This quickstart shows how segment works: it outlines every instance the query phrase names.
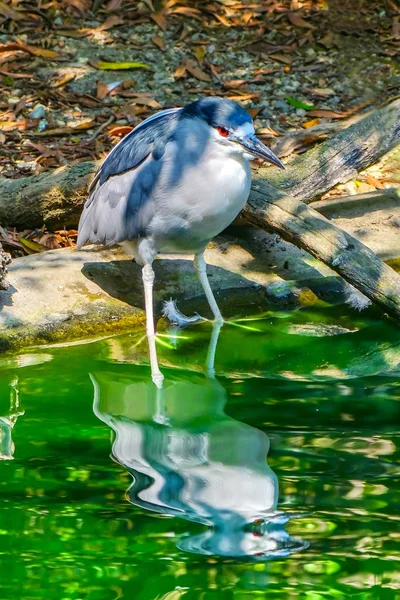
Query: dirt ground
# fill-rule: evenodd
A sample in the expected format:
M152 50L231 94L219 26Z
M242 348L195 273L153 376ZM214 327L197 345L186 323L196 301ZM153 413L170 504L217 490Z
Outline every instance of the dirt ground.
M186 104L204 94L216 94L231 97L250 109L261 134L268 137L322 121L340 119L347 113L388 100L400 92L400 31L399 16L392 2L341 0L314 2L264 0L205 2L124 2L120 0L92 4L89 0L70 0L45 4L20 1L12 4L24 18L5 19L0 27L0 87L1 91L0 114L0 176L16 177L86 158L101 158L125 131L120 127L133 126L157 109ZM147 68L101 70L99 62L142 62Z

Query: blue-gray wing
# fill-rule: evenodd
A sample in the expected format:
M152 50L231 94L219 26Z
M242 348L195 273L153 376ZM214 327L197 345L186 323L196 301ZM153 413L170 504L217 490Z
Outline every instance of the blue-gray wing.
M132 131L115 146L99 168L89 189L89 195L80 218L77 246L81 247L86 243L99 243L109 245L131 239L143 234L154 213L153 194L162 169L165 146L182 109L167 109L148 118Z

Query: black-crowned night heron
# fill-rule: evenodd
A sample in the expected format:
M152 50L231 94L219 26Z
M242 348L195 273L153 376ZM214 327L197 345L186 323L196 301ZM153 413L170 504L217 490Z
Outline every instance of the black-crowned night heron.
M146 322L152 377L156 385L161 385L163 377L159 369L156 352L153 310L153 291L154 273L152 264L158 252L193 253L195 271L202 285L216 322L224 322L207 278L204 250L210 240L226 228L234 220L248 199L251 182L250 160L258 157L283 168L282 162L256 137L251 116L236 103L223 98L211 97L201 99L182 108L164 110L145 120L114 147L99 169L91 185L79 226L78 249L86 243L98 243L108 245L123 243L125 247L143 267L142 272L145 296Z

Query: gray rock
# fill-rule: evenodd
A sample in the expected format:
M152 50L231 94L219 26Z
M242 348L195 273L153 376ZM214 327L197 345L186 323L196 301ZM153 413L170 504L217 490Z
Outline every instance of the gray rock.
M104 335L130 330L142 325L144 319L141 268L119 249L105 250L90 247L80 251L68 249L50 251L15 259L9 269L9 289L0 293L0 349L27 345L71 340ZM266 266L272 261L277 265L283 263L281 248L273 240L273 236L250 228L243 228L244 241L238 244L236 238L218 238L210 244L206 252L210 280L221 308L228 318L245 310L257 313L268 308L264 289L267 284L280 279L277 268L273 271ZM171 298L178 299L178 306L187 314L197 311L209 317L209 309L201 287L194 274L192 258L170 255L155 262L156 279L155 294L156 315L160 315L162 302ZM285 276L295 277L315 274L315 266L311 270L304 260L306 254L291 246L290 252L294 253L293 269L285 272ZM289 253L288 244L285 259Z
M46 107L41 104L36 104L33 110L29 112L29 117L33 119L42 119L45 117L46 111Z
M45 118L41 119L38 125L37 130L38 132L42 132L43 131L47 128L48 124L48 122Z
M290 110L290 106L283 100L278 100L274 102L273 103L274 109L278 111L280 111L286 113Z

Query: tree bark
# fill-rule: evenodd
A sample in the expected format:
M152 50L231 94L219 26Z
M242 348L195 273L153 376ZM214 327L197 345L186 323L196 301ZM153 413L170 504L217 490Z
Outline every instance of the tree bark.
M254 191L242 214L243 220L264 229L278 233L281 237L308 252L328 266L394 318L400 319L400 276L380 259L374 252L353 237L336 226L316 211L294 198L283 193L273 201L266 201L266 196L271 192L269 184L258 181L258 189Z
M41 227L44 223L49 227L76 227L86 198L88 184L99 164L95 161L88 161L77 164L60 168L34 176L22 178L15 180L0 178L0 224L4 226L9 225L24 228L30 228Z
M6 290L9 288L9 284L6 278L7 272L7 265L11 262L11 258L9 254L3 251L2 246L0 243L0 290Z
M348 211L358 207L363 207L364 211L378 209L390 205L396 210L396 205L400 209L400 188L384 188L384 189L353 195L336 197L318 201L312 203L312 208L327 217L336 214L344 215ZM400 218L400 210L399 215Z
M257 172L258 177L266 180L275 187L287 192L299 200L307 204L320 196L339 183L344 183L356 177L357 173L374 163L400 143L400 98L384 107L371 112L361 119L292 161L284 171L262 167ZM271 190L270 195L266 196L267 201L274 199L275 192Z

